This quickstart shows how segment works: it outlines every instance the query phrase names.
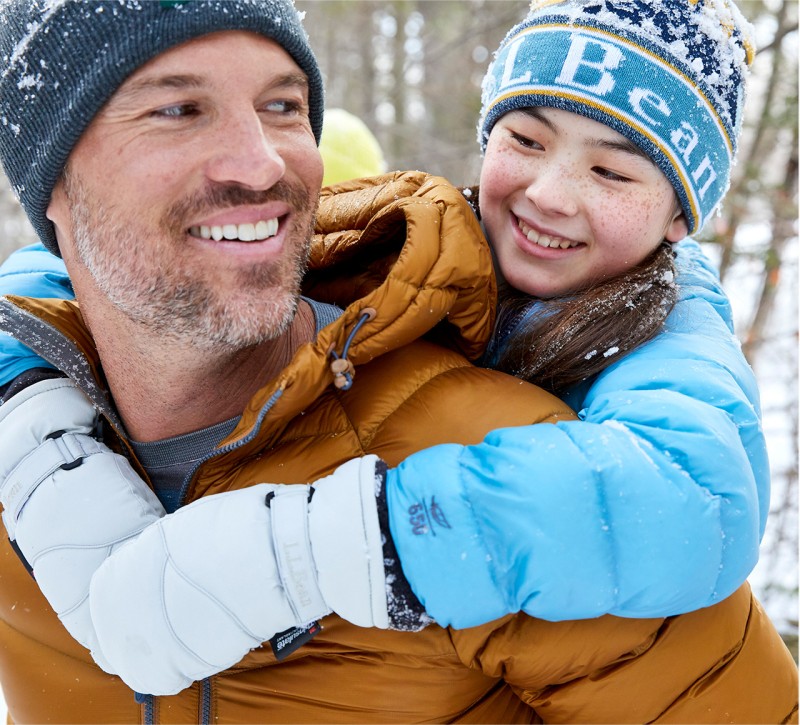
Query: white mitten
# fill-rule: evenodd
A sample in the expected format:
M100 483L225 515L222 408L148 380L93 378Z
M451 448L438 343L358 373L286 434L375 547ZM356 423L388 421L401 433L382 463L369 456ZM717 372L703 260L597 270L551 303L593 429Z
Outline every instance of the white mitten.
M310 556L316 567L319 588L327 606L344 619L362 627L389 628L389 622L381 529L379 524L376 499L376 456L372 455L348 461L330 475L313 483L313 495L308 506L308 541L310 545ZM278 494L272 503L275 544L288 552L299 550L304 543L297 538L304 510L298 506L293 513L295 520L294 525L282 505L284 498ZM289 580L288 554L280 559L284 583ZM281 493L289 493L290 487ZM281 521L281 530L276 526Z
M264 499L276 486L260 484L245 489L204 497L159 520L103 563L94 576L90 590L91 615L102 651L117 674L135 691L156 695L173 695L196 681L226 669L278 632L301 624L285 596L272 546L270 512ZM322 601L312 616L321 616L329 612Z
M6 529L32 568L39 587L71 635L90 650L100 666L113 672L98 649L88 605L89 583L98 566L121 544L164 515L164 509L153 493L133 470L128 461L92 437L97 413L85 396L69 379L59 378L42 381L23 389L0 407L0 501L4 508L2 516Z
M235 665L247 652L287 629L303 626L335 610L344 618L362 626L388 627L381 540L376 509L374 472L375 456L350 461L313 486L264 484L203 498L160 520L104 562L92 580L90 595L91 614L103 653L113 668L134 691L158 695L174 694L196 681Z

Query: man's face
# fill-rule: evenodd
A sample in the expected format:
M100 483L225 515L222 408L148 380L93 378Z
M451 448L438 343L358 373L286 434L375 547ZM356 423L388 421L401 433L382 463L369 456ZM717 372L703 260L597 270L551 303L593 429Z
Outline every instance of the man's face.
M60 247L74 280L79 300L111 305L146 331L209 348L240 349L278 336L291 322L305 265L322 176L322 164L308 117L308 95L305 75L280 45L252 33L230 31L203 36L159 55L128 78L92 122L72 152L64 178L56 188L47 214L58 230Z

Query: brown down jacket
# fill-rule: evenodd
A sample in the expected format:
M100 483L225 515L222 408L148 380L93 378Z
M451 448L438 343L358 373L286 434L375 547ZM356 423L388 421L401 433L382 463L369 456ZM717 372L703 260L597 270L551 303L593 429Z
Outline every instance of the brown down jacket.
M322 620L323 631L279 664L267 645L248 654L237 666L174 695L137 703L132 690L94 665L86 651L68 636L3 536L0 555L0 679L12 719L19 723L223 723L600 722L744 723L797 721L797 670L789 654L747 585L727 600L711 608L668 619L622 619L609 616L587 621L551 623L516 614L470 630L452 631L432 626L416 634L358 628L333 615ZM381 181L345 184L323 194L307 287L310 295L350 307L313 342L301 348L283 374L254 397L227 443L238 444L204 464L194 476L190 499L266 481L311 482L355 455L372 452L394 465L412 451L440 442L477 442L493 427L556 420L574 415L558 400L509 376L473 367L458 354L417 338L424 334L474 357L490 335L494 289L490 257L474 216L459 193L440 179L415 173L389 175ZM0 301L1 323L70 372L103 409L118 439L109 442L126 450L124 430L103 397L96 352L75 303L10 298ZM365 307L378 314L358 331L348 354L356 368L353 387L343 392L332 386L329 349L340 351ZM275 392L281 393L260 422L259 417Z

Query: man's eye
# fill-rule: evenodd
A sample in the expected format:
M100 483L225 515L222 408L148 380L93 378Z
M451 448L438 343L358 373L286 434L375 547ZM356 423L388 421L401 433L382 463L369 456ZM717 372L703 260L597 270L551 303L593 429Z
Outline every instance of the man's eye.
M296 113L302 110L301 104L297 102L289 100L276 100L270 102L265 105L265 110L275 113L284 114L291 114Z
M543 150L543 146L536 141L535 140L512 131L510 133L513 139L521 146L527 149Z
M160 108L153 111L151 115L158 117L171 118L178 118L195 115L197 111L196 107L190 104L178 104Z

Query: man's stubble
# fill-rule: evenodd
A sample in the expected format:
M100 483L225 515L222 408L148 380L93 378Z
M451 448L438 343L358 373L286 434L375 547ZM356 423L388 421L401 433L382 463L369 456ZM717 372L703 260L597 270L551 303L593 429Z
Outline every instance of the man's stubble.
M97 287L120 312L143 330L203 349L240 350L277 338L287 330L296 313L301 282L306 270L314 217L310 195L303 189L293 187L282 181L267 191L258 192L234 186L215 186L174 205L150 234L124 222L113 208L105 208L93 201L84 183L74 174L66 173L64 182L71 213L77 257L87 269ZM292 226L286 235L288 251L272 264L254 264L237 272L235 290L224 290L200 274L180 264L181 248L185 244L187 221L208 212L244 204L261 204L274 199L286 201L294 211Z

